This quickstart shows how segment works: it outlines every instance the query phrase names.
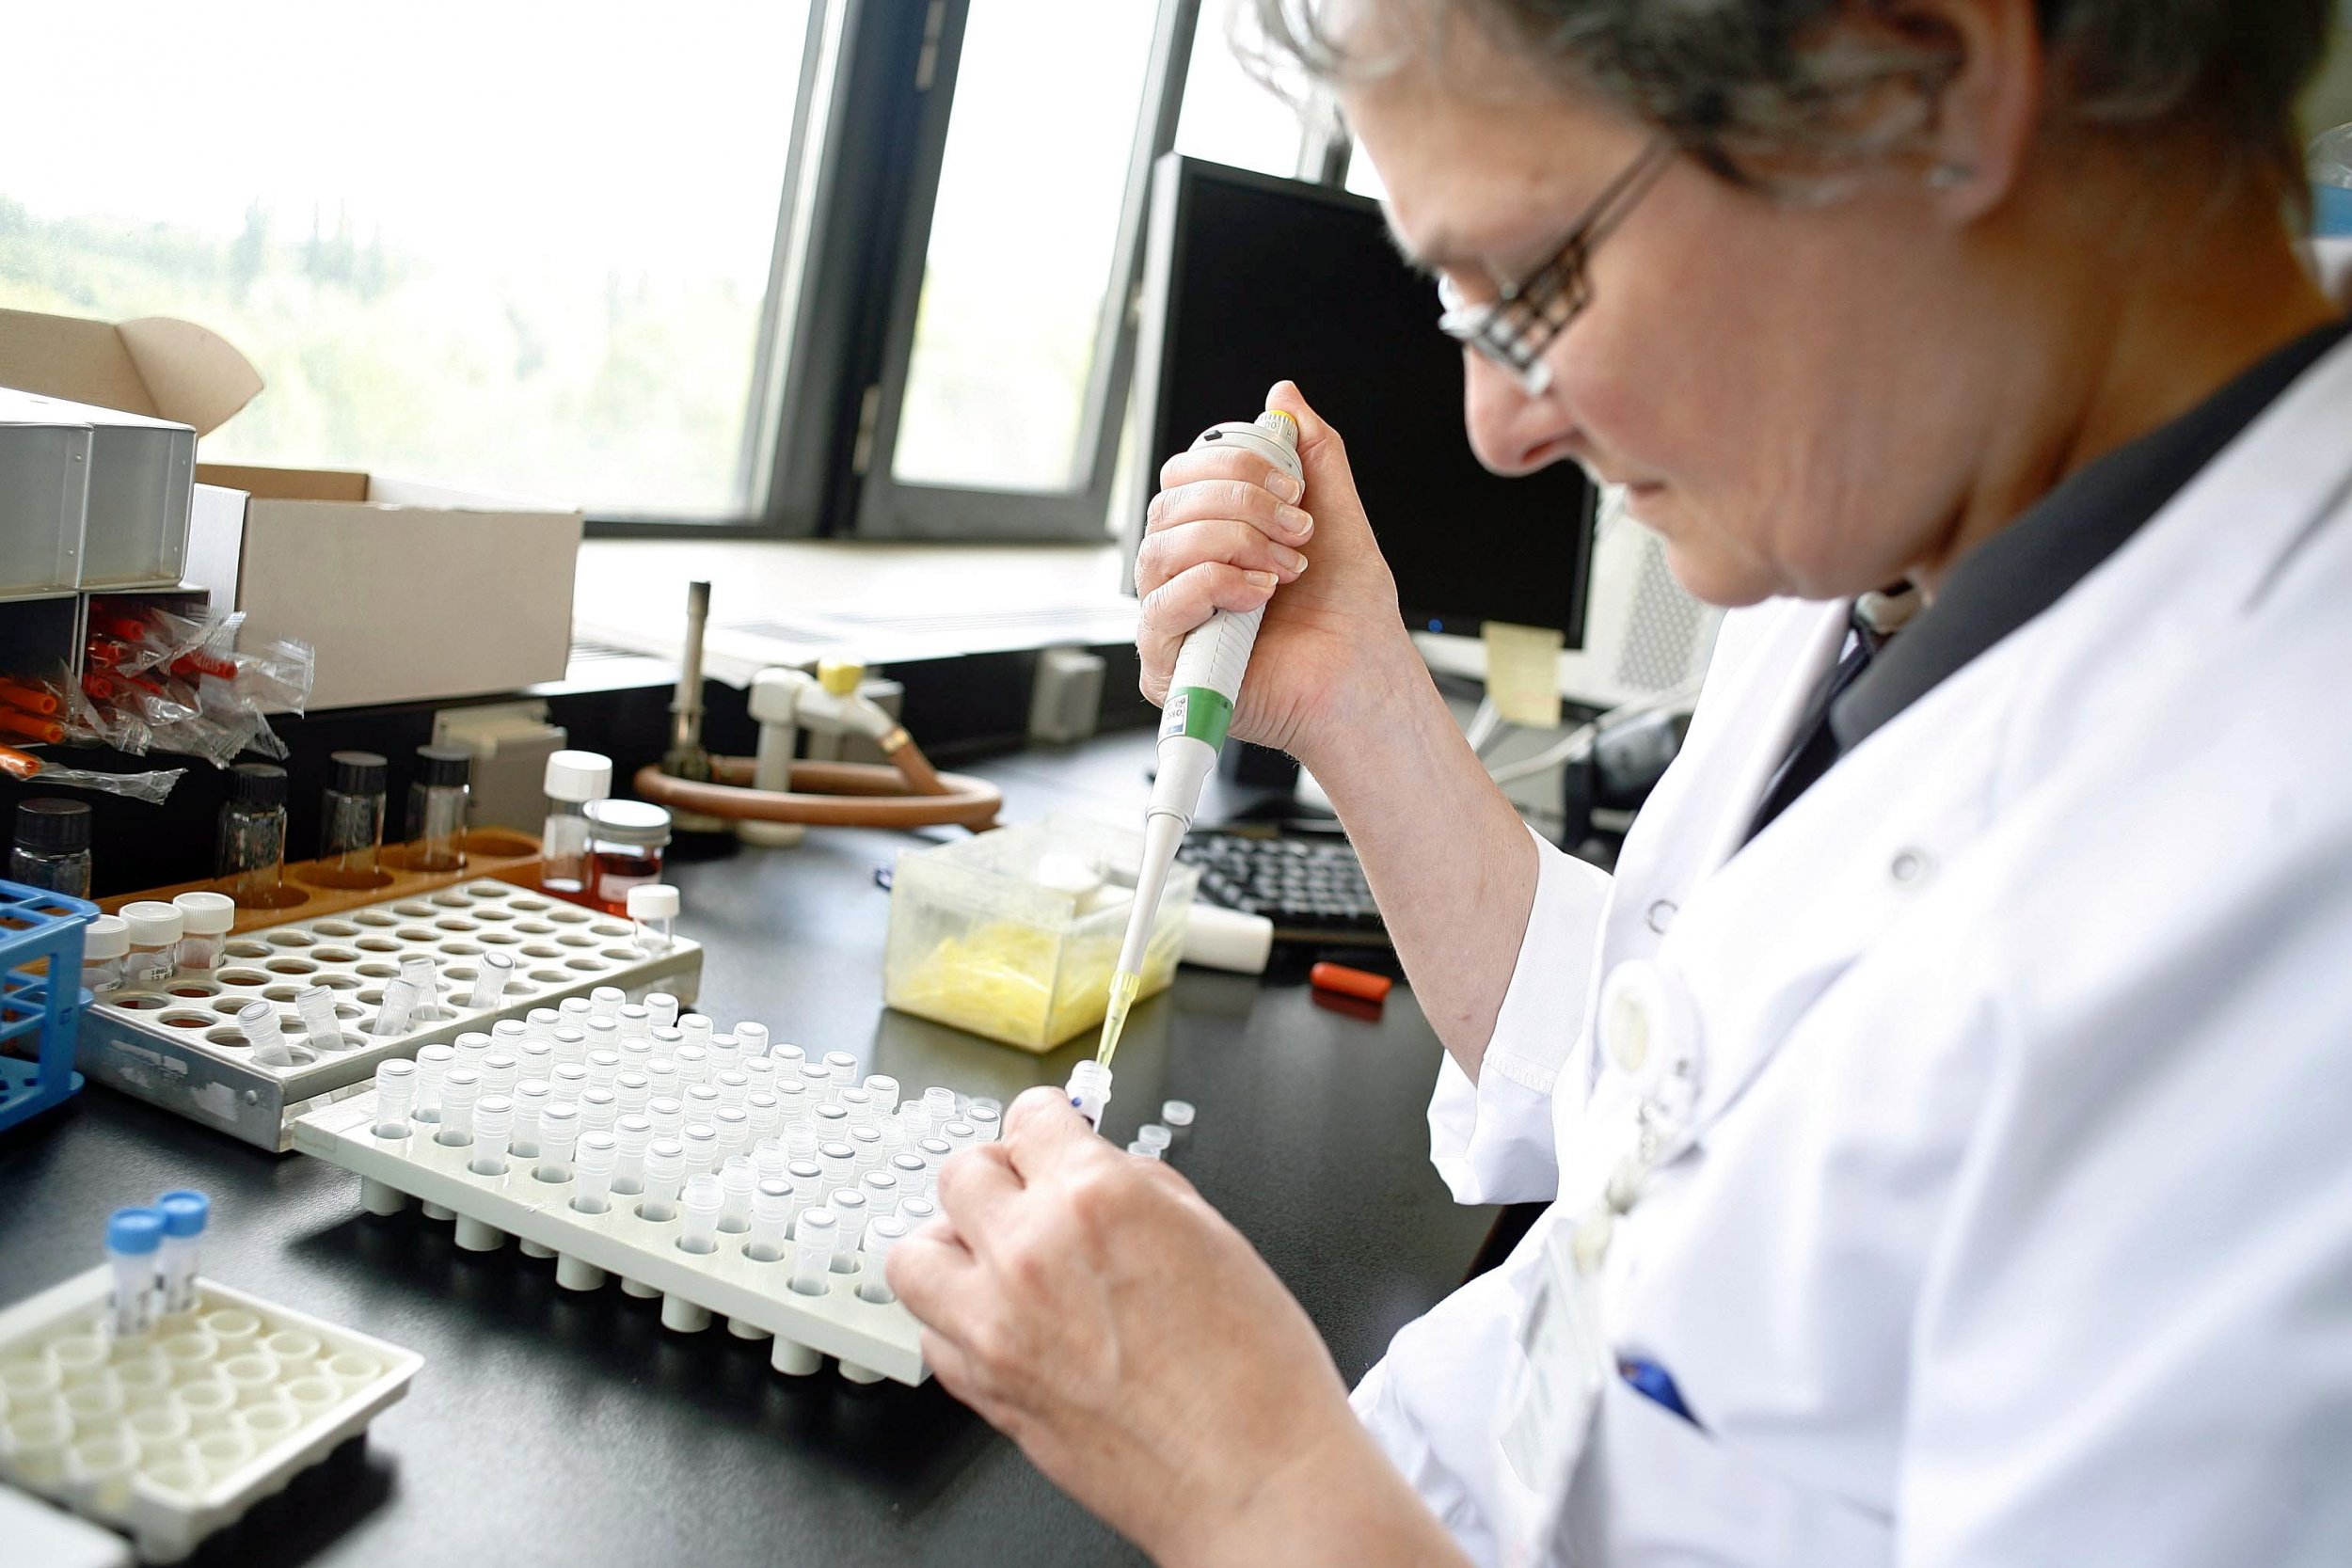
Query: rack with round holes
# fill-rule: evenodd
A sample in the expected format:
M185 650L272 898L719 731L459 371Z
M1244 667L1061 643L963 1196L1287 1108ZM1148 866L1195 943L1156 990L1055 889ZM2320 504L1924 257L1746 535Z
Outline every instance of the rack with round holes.
M680 938L660 952L640 951L628 921L562 902L526 888L485 877L420 895L233 935L210 976L181 975L167 986L113 991L84 1011L77 1059L82 1070L128 1092L274 1150L286 1148L285 1124L302 1110L355 1091L387 1056L413 1056L419 1048L613 985L633 999L663 991L691 1003L699 989L700 945ZM434 961L440 995L393 1037L374 1033L387 987L418 956ZM239 1010L259 999L278 1008L288 1061L274 1066L258 1061L235 1020ZM314 984L335 992L341 1041L312 1042L294 1006L297 993ZM515 965L493 1006L470 1006L485 954L503 952Z

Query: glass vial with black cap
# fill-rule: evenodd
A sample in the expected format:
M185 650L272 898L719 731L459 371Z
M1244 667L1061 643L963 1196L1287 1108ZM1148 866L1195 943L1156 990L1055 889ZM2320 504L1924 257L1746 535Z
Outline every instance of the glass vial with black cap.
M461 840L466 828L469 798L470 752L465 749L427 745L417 749L417 772L408 791L406 867L411 870L439 872L461 870L466 863Z
M378 886L389 878L377 865L383 839L388 788L388 762L382 755L360 750L331 752L328 784L322 797L321 848L313 879L325 886L343 888Z
M216 838L215 875L222 888L241 908L268 909L283 904L283 864L286 851L288 779L283 769L272 765L247 763L230 768L229 798L220 810Z
M36 798L20 802L16 810L8 878L17 883L78 897L87 897L91 880L90 810L87 803L55 798Z

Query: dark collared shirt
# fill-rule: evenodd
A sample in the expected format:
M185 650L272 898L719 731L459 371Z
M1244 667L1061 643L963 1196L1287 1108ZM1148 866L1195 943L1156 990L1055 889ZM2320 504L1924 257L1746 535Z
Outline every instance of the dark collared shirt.
M1815 696L1749 830L1753 838L1844 754L1948 677L2049 607L2124 545L2304 372L2352 332L2352 322L2339 321L2314 330L2274 351L2185 414L2076 471L1954 566L1935 600L1882 645L1859 627Z

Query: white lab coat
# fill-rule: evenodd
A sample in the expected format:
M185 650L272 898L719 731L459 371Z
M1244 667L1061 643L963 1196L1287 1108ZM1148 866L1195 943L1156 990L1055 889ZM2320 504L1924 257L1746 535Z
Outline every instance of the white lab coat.
M2352 1564L2352 343L2322 359L2115 555L2054 605L1862 742L1744 848L1743 831L1845 626L1844 607L1782 601L1729 617L1686 748L1629 836L1614 881L1547 847L1525 943L1476 1086L1448 1060L1430 1111L1435 1163L1463 1202L1564 1197L1508 1260L1403 1330L1355 1395L1359 1415L1477 1560L1497 1560L1508 1516L1494 1404L1513 1364L1515 1326L1551 1228L1597 1190L1581 1122L1597 1069L1590 1003L1613 965L1649 958L1691 997L1703 1040L1707 1132L1619 1223L1598 1281L1600 1329L1615 1351L1662 1364L1705 1430L1611 1379L1545 1560L1583 1564L2254 1565Z

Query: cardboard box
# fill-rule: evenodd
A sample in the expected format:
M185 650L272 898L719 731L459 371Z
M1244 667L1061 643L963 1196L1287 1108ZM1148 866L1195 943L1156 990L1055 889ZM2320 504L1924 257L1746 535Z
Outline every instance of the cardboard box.
M582 515L353 472L203 465L199 467L199 497L189 545L188 581L208 591L216 609L246 611L240 641L250 647L275 638L297 638L318 650L312 710L485 694L563 678L568 658L574 578Z
M568 659L574 574L583 519L580 510L354 472L197 465L170 530L171 558L165 583L183 579L207 592L217 608L244 610L246 643L297 637L318 651L312 709L474 696L562 678ZM153 317L114 324L0 309L0 386L127 412L121 429L165 421L185 429L190 445L242 410L263 387L258 372L230 343L195 324ZM84 588L128 586L132 578L102 576L86 531L80 575Z

